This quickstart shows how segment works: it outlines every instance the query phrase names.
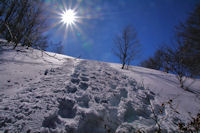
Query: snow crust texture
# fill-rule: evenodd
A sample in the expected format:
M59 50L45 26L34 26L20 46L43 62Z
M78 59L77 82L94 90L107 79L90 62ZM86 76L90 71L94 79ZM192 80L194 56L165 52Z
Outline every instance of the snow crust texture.
M170 108L161 106L161 105L157 98L159 95L150 89L145 88L143 84L138 82L130 76L114 68L107 63L69 58L65 58L61 65L44 65L43 73L35 71L40 76L30 81L19 82L19 84L26 82L26 86L18 85L10 87L1 86L0 101L0 131L5 132L21 133L25 132L42 133L113 133L132 133L139 129L141 129L147 132L154 132L157 127L153 116L152 107L158 115L157 117L162 126L162 132L173 132L177 130L174 121L180 120L181 116L176 116L170 112ZM2 66L0 68L3 68L6 62L0 60ZM4 79L0 77L2 83ZM194 109L199 110L199 106ZM161 110L162 108L162 113L157 113ZM13 91L16 93L7 93ZM200 101L197 97L197 102L200 102Z

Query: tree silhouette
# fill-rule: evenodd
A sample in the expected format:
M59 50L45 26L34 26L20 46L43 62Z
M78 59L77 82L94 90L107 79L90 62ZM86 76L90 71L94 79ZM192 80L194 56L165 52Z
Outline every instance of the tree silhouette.
M117 35L114 39L114 46L113 53L119 58L121 63L122 63L122 68L123 70L126 64L127 66L134 60L136 56L139 52L139 41L137 39L137 33L133 27L131 26L126 26L119 35Z

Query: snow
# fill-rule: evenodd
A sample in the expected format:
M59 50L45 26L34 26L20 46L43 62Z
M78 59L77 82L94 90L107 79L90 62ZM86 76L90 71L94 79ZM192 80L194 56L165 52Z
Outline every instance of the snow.
M72 133L101 133L114 132L118 133L127 132L133 132L140 129L146 132L153 132L157 129L152 108L156 114L159 123L163 132L173 132L178 130L176 124L179 120L186 122L192 119L190 118L200 112L200 82L198 78L190 87L194 93L183 90L180 88L175 75L140 67L130 66L128 70L122 70L120 64L108 63L78 59L63 55L47 52L45 54L38 50L30 48L28 49L18 46L17 50L12 50L11 47L1 46L0 49L0 131L19 132L59 132L63 133L67 132ZM1 45L9 45L6 41L0 40ZM187 84L193 81L189 79Z

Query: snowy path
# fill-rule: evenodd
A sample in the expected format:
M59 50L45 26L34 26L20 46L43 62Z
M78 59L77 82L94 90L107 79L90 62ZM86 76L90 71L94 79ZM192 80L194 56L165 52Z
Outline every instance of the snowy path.
M102 62L68 59L63 65L62 67L58 67L50 70L47 75L42 77L39 82L31 83L25 88L20 91L14 97L1 97L0 104L0 130L9 130L15 132L38 131L48 131L84 133L90 132L91 133L118 132L123 131L133 131L134 126L141 126L145 127L155 126L154 121L150 118L152 114L150 107L150 100L154 100L154 93L139 86L137 84L135 80L113 69L107 64Z
M160 71L134 66L130 66L130 70L122 70L120 64L110 63L76 59L75 58L63 55L47 52L48 55L41 53L41 51L31 48L27 49L23 47L19 47L15 50L8 46L9 44L0 40L0 44L4 44L0 48L0 132L19 133L109 133L132 133L139 129L149 132L155 133L156 126L152 111L152 107L157 115L157 119L163 132L173 132L177 131L177 122L181 121L186 122L191 120L191 115L194 116L200 112L200 83L199 79L191 86L193 93L181 89L174 74L167 74ZM161 106L170 100L173 100L170 105ZM179 114L171 110L171 106L178 110Z

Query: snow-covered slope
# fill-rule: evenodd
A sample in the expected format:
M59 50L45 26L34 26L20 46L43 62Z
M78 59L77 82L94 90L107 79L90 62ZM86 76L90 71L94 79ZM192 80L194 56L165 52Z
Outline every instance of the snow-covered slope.
M108 63L78 59L67 56L51 53L46 54L34 49L25 49L19 46L16 51L6 47L0 47L0 131L19 132L46 132L91 133L112 133L133 132L140 129L146 132L154 132L157 127L155 117L163 132L171 132L178 131L177 126L178 121L182 121L186 122L191 119L190 115L193 116L200 112L200 81L196 80L190 87L194 93L181 89L175 76L171 74L167 74L159 71L138 67L131 66L128 70L120 70L120 64ZM8 43L1 41L1 45Z

